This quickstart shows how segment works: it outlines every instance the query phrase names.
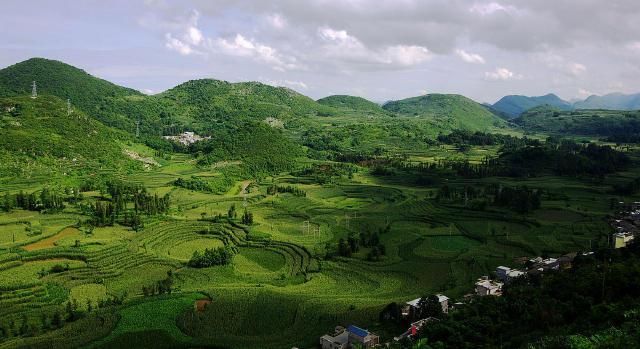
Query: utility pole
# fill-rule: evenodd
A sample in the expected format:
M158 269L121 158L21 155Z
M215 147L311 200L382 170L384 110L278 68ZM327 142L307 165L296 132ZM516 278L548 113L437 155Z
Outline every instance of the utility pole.
M32 93L31 98L33 99L37 98L37 90L36 81L33 81L32 84Z

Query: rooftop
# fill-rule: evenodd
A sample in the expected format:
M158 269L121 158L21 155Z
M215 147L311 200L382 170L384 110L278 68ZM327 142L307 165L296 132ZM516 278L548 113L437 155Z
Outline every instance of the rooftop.
M347 329L348 332L358 336L361 337L366 337L368 334L369 336L369 331L354 325L350 325Z

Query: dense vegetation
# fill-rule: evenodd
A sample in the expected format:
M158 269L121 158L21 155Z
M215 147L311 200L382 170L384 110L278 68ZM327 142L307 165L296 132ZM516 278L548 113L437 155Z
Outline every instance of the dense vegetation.
M446 125L452 128L463 129L485 129L491 127L500 127L504 125L504 121L481 105L463 96L457 95L429 94L423 96L415 97L397 101L392 101L387 103L382 107L386 110L403 115L435 119L441 124Z
M506 286L502 297L489 297L479 298L457 309L452 315L425 327L420 336L427 338L429 345L460 348L501 347L518 348L532 342L532 348L629 348L640 346L640 335L637 324L640 305L638 301L640 280L640 248L636 245L623 251L602 251L594 256L578 256L571 270L519 279Z
M385 342L405 331L398 305L422 296L415 319L431 315L442 320L429 328L418 345L435 347L562 346L612 338L634 348L636 253L608 252L611 229L608 223L622 202L640 201L640 154L634 145L618 146L603 144L600 135L584 136L552 125L553 120L572 114L538 107L559 115L539 120L550 133L537 134L534 128L513 126L491 113L489 108L457 95L430 95L389 103L382 109L369 101L347 96L333 96L316 102L290 90L256 83L230 83L213 80L194 80L153 97L99 83L58 63L51 65L73 80L45 81L48 61L32 60L11 71L12 81L27 81L27 88L17 95L0 98L0 170L0 348L151 347L193 347L266 348L314 347L319 337L339 326L357 325L371 329ZM524 257L553 256L585 250L604 249L597 257L576 259L575 271L509 285L504 299L475 299L445 315L432 294L441 293L457 301L470 292L477 277L490 274L499 265L512 265ZM185 145L159 137L191 131L208 139ZM631 129L634 112L610 112L612 126ZM61 87L87 85L86 105L78 103L86 91L74 91L70 114ZM36 72L39 86L47 87L36 100L29 98L28 84ZM602 290L602 273L611 289ZM138 119L141 136L134 136Z

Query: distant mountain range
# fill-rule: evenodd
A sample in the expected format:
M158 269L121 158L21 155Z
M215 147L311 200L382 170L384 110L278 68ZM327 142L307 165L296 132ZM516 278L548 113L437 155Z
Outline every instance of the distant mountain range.
M636 94L627 95L620 93L613 93L602 96L593 95L584 100L579 100L572 103L561 99L556 94L549 94L542 96L532 96L510 95L502 98L490 107L510 119L515 118L519 116L526 111L541 106L549 106L561 110L588 109L629 110L635 110L640 109L640 93Z

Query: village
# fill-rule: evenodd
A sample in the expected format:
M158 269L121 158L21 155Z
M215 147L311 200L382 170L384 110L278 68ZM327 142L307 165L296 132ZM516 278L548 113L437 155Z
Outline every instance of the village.
M436 301L441 308L442 314L447 314L455 309L473 301L477 297L494 296L498 297L502 295L503 287L518 278L537 275L541 276L549 272L560 272L570 269L574 260L578 256L578 252L571 252L555 258L550 257L544 258L539 256L531 258L519 258L521 267L513 268L506 266L498 266L493 275L480 276L475 283L475 287L472 292L463 296L462 300L452 303L450 298L442 294L437 294L407 301L402 307L401 315L404 320L411 321L405 332L393 338L393 342L399 342L406 339L413 340L417 338L420 330L429 324L440 320L430 314L424 314L424 308L429 300ZM617 216L608 222L614 231L610 236L608 246L615 249L624 248L630 244L640 232L640 202L635 202L628 204L624 202L617 202ZM322 349L346 349L355 347L370 348L389 346L390 342L380 344L380 337L374 333L353 324L347 327L337 326L332 334L326 334L320 337L319 344ZM579 253L584 257L595 255L591 250Z

